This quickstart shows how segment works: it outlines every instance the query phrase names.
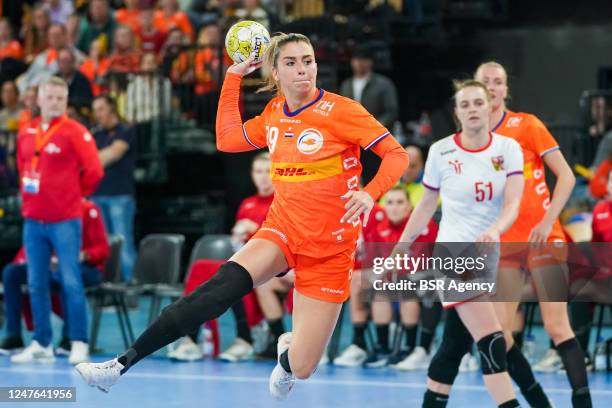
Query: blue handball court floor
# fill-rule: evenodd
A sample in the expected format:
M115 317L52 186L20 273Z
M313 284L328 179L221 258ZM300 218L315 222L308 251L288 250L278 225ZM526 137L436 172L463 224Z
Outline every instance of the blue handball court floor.
M310 380L298 382L287 399L282 402L275 401L268 394L268 376L273 367L272 361L257 361L233 364L210 360L187 363L172 362L164 357L167 350L162 350L134 367L106 394L87 386L64 358L58 357L55 363L34 365L12 365L7 356L0 356L0 387L76 387L76 402L40 403L0 402L0 407L60 407L99 408L118 407L143 408L164 407L206 408L287 407L295 408L310 407L370 407L399 408L420 407L426 380L426 371L403 373L390 368L374 369L321 366ZM448 407L494 407L479 373L464 373L459 375L452 392ZM104 312L98 345L105 353L92 356L93 361L102 361L111 358L124 349L113 311ZM565 373L535 374L557 408L570 407L570 390ZM594 407L612 407L612 374L601 371L588 374ZM141 306L129 313L137 334L145 328L148 304L141 300ZM232 316L226 313L220 320L224 348L234 339ZM536 333L541 354L549 341L540 328ZM349 319L344 319L346 326L340 342L343 349L350 340ZM60 322L53 319L55 341L59 340ZM0 329L0 337L5 335Z

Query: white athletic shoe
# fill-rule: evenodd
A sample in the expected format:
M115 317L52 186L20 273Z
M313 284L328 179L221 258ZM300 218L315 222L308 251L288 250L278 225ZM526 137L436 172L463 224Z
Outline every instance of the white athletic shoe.
M281 365L279 359L269 378L269 390L271 394L275 399L280 400L284 399L291 390L295 382L295 376L291 373L286 372ZM278 359L281 354L288 350L291 341L292 333L288 332L280 336L278 340L277 349Z
M52 363L56 360L53 352L53 348L50 343L47 347L43 347L35 340L33 340L28 347L27 347L21 352L10 357L11 362L16 364L39 363Z
M204 355L201 349L190 337L186 336L181 339L177 348L168 352L167 356L171 359L181 361L194 361L198 360L203 359Z
M79 363L75 368L88 385L92 387L96 387L107 394L111 387L117 382L121 375L121 371L124 367L116 358L100 363Z
M533 367L534 372L546 372L544 373L557 372L562 366L562 361L556 350L550 348L545 354L543 358L538 361Z
M225 361L232 362L236 362L248 360L252 360L254 358L255 352L253 345L241 338L237 337L229 348L219 355L219 359Z
M335 366L346 367L359 367L363 365L367 358L367 352L355 344L352 344L344 350L337 358L335 358L333 363Z
M75 365L80 363L89 362L89 346L87 343L80 341L71 341L71 349L68 360L70 364Z
M473 372L478 370L479 368L479 363L476 357L470 354L471 353L466 353L463 357L460 364L459 368L459 372Z
M427 369L431 361L431 358L425 349L421 346L417 346L410 355L409 355L403 360L393 366L396 369L402 371L407 371Z

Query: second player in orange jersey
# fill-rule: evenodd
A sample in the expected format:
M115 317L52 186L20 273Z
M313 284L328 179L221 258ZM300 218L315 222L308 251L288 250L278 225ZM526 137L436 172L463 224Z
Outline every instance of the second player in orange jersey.
M518 218L512 227L502 236L502 243L538 243L566 242L558 218L570 195L575 183L575 178L556 141L540 120L534 115L527 113L516 113L507 109L506 102L508 95L507 74L503 66L495 62L488 62L479 65L474 77L486 85L491 97L493 108L490 118L490 124L494 132L515 139L521 146L524 158L524 172L525 184ZM572 406L577 407L592 407L583 352L570 325L566 301L540 301L540 307L545 328L556 346L558 354L564 365L572 390ZM515 282L520 282L521 269L528 269L531 275L539 296L553 292L564 294L568 292L565 268L557 263L558 256L550 256L551 244L537 250L511 257L520 260L501 260L498 287L519 293L520 287L513 289ZM495 302L496 312L503 327L508 351L509 373L519 385L524 395L529 399L529 389L535 389L536 382L527 363L514 343L511 331L519 302ZM545 179L545 164L555 175L557 179L551 198ZM560 300L558 295L552 294L553 300ZM508 244L503 249L508 249Z

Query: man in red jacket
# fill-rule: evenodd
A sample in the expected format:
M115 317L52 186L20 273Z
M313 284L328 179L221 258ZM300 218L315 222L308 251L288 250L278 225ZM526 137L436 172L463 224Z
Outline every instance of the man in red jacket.
M83 240L80 255L80 269L84 287L97 285L101 282L105 264L110 254L110 249L106 237L103 220L99 209L93 202L83 199L82 207ZM2 276L5 292L4 300L6 313L6 331L7 335L0 344L0 354L10 354L21 350L23 346L21 323L22 300L21 285L27 284L27 262L24 248L22 247L11 263L4 268ZM51 289L60 289L59 273L57 269L57 259L53 257L50 265L51 273ZM65 340L68 336L68 325L64 324L62 341L59 349L70 350L70 342ZM54 311L64 316L63 307L55 308L56 304L54 303ZM62 295L62 305L66 303Z
M22 213L24 220L23 244L28 262L28 289L30 294L34 324L34 334L32 342L22 353L11 356L12 363L24 363L53 360L52 339L50 316L49 264L54 251L58 259L59 277L66 303L65 310L71 344L70 362L74 364L88 360L87 329L87 304L79 264L81 236L81 198L93 192L103 176L103 171L93 137L82 125L66 116L68 93L67 84L61 78L53 77L40 84L38 99L41 115L21 128L17 140L17 161L21 183Z

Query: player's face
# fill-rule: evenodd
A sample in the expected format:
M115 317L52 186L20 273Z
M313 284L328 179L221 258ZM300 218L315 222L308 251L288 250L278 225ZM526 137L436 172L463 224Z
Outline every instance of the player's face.
M458 119L461 124L461 129L472 131L479 131L484 127L488 127L488 121L492 106L488 103L486 91L480 87L471 86L461 89L455 96L456 101L455 112Z
M499 67L486 65L479 70L476 76L476 80L485 84L489 92L491 100L492 108L496 109L505 102L508 93L507 78L505 70Z
M385 201L385 208L387 216L390 222L395 224L400 222L410 215L411 210L412 212L412 207L410 202L406 196L405 192L401 191L392 190L387 193Z
M46 85L41 88L38 97L38 104L41 110L43 117L52 118L62 116L66 111L68 98L67 91L64 87L55 85Z
M607 188L608 196L611 200L612 198L612 171L610 171L608 175L608 179Z
M253 164L251 173L253 182L257 189L259 193L269 193L273 188L271 179L270 174L270 160L256 160Z
M311 46L304 42L291 42L284 45L279 54L277 62L277 66L272 69L273 78L280 84L280 88L284 95L306 94L312 91L316 85L317 66L314 56L314 52Z

